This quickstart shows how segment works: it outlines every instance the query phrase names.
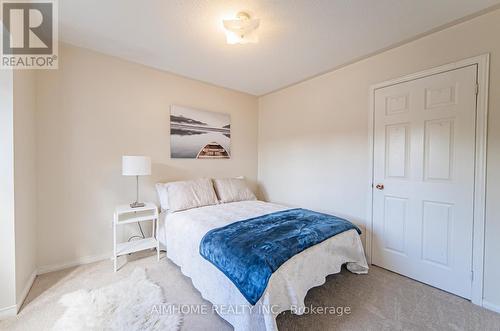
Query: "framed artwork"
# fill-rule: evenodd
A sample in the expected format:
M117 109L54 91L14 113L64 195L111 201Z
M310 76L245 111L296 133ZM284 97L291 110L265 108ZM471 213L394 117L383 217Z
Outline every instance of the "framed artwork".
M171 158L206 159L230 159L231 122L230 114L199 110L187 107L172 105L170 111L170 128Z

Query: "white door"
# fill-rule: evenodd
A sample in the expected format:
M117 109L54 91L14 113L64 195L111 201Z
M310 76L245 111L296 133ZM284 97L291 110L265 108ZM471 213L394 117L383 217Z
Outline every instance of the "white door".
M373 223L373 240L372 263L385 268L466 298L471 297L472 269L472 249L476 100L477 64L375 90L374 159Z

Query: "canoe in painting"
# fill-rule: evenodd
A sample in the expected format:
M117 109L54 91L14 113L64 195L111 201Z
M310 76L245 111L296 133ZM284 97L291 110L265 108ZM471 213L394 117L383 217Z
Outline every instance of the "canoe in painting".
M213 158L218 159L230 158L230 156L223 146L215 142L210 142L202 148L201 149L198 154L196 158L199 159L209 159Z

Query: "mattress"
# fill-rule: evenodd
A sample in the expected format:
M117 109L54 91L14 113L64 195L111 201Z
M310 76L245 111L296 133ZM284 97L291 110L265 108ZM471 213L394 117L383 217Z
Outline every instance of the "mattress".
M234 284L220 271L213 265L199 255L199 243L207 232L234 222L275 212L290 209L281 205L259 201L243 201L203 207L172 213L162 213L158 235L161 245L166 248L168 258L180 267L183 274L191 278L195 288L199 290L203 298L214 304L214 310L237 330L277 330L275 319L279 313L288 310L299 313L304 311L304 299L309 289L324 283L326 276L340 272L342 264L346 264L349 271L356 273L367 273L368 267L360 237L356 230L350 230L337 235L305 250L289 259L274 272L263 295L254 306L250 305Z

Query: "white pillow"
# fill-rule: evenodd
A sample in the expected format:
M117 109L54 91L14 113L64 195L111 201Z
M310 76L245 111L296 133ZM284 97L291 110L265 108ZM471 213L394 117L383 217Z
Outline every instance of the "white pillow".
M166 211L169 210L168 195L167 189L168 183L158 183L154 186L156 186L157 193L160 201L161 209L162 211Z
M174 182L169 183L166 187L168 195L168 203L170 212L174 212L188 209L217 204L218 202L216 194L213 187L212 181L209 179L197 179L197 180Z
M252 200L256 200L256 196L254 194L247 185L245 180L242 178L225 178L223 179L214 179L214 184L217 194L219 198L220 202L224 203L241 201Z

